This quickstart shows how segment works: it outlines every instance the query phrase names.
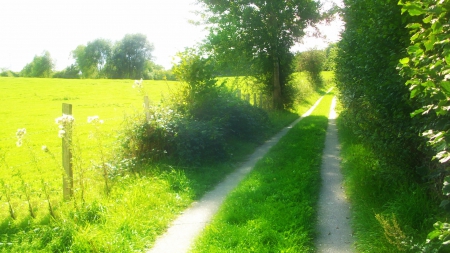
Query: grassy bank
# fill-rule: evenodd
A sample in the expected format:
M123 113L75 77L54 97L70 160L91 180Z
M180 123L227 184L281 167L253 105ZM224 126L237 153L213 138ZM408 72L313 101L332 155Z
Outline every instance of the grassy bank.
M313 241L316 213L316 206L320 185L320 168L322 151L324 144L328 115L332 97L331 93L325 97L313 113L291 129L269 153L259 161L253 170L248 176L227 198L214 219L196 243L193 252L308 252L314 249Z

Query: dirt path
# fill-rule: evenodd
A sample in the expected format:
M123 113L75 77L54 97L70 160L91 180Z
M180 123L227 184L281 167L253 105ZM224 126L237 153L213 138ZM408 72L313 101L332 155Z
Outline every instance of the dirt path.
M322 165L321 169L322 181L322 187L320 192L317 229L318 233L316 244L318 252L331 252L335 253L344 252L354 252L353 243L352 232L350 224L350 206L346 198L342 185L342 175L340 171L340 149L337 136L336 120L336 116L334 108L337 100L334 97L330 110L327 133L325 142L325 146L322 157Z
M242 179L250 172L258 160L262 158L268 151L274 145L295 125L305 117L310 115L311 113L324 97L321 97L307 112L289 126L285 128L259 148L234 172L227 176L224 181L217 185L215 189L210 192L206 193L202 199L196 202L174 221L168 229L165 234L157 239L153 248L146 253L181 253L188 252L193 241L210 221L219 208L228 193L237 186Z

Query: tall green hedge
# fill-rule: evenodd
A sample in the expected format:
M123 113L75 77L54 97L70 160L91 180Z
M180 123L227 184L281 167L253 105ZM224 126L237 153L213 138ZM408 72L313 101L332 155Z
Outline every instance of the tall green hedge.
M407 56L406 48L409 44L409 33L406 27L407 21L401 14L401 8L396 1L382 0L369 0L365 1L353 0L344 0L343 18L346 24L346 28L338 45L338 55L336 61L336 73L337 85L341 92L341 100L346 110L343 116L354 132L364 139L381 155L393 163L401 163L406 168L411 168L417 163L421 156L417 151L420 141L416 129L411 127L414 123L410 116L412 108L409 102L409 89L404 85L406 80L400 76L397 67L399 60Z

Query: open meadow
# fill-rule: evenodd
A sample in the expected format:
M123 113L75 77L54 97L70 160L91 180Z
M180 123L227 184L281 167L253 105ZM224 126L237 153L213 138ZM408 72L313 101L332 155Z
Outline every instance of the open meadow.
M150 101L159 102L161 98L171 87L175 88L178 82L164 81L144 81L142 89L135 88L133 80L79 79L15 78L0 78L0 93L2 97L0 101L0 182L3 189L1 194L4 198L19 199L23 199L24 192L29 192L31 200L35 198L34 194L42 195L44 184L52 199L58 200L62 199L62 179L61 154L62 139L58 137L59 128L55 121L58 117L62 116L62 103L72 104L72 114L75 119L73 129L74 147L81 159L77 161L83 163L78 166L93 167L100 159L111 158L118 132L123 126L125 119L137 114L143 114L144 95L148 96ZM88 123L88 117L97 116L104 123L98 124ZM17 135L18 129L26 129L26 134L19 139ZM9 214L7 209L1 208L0 217L4 217ZM93 173L88 176L93 182L95 177L102 175ZM24 205L27 203L11 201L17 205ZM24 210L19 207L15 210Z

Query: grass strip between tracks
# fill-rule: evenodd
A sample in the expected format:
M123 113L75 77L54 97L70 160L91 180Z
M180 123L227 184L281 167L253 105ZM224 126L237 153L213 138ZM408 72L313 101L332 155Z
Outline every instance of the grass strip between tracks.
M320 169L322 152L326 133L329 110L333 94L326 95L314 112L296 125L258 162L253 170L248 176L227 198L215 218L202 235L196 242L192 252L256 252L308 252L314 249L313 241L316 216L316 207L321 182L320 177Z

